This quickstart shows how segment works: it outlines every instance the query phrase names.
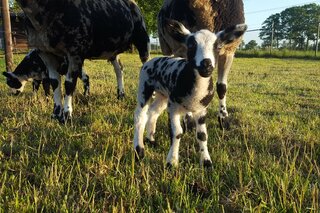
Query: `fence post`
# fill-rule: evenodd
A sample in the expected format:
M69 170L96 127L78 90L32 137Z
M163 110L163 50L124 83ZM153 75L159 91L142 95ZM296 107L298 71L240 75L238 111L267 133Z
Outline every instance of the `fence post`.
M270 51L270 56L272 53L273 44L274 36L274 22L272 22L271 36Z
M319 43L319 39L320 29L320 23L318 23L318 29L316 41L315 56L316 58L317 56Z
M2 0L2 16L4 32L4 41L5 51L6 69L8 71L12 71L13 66L13 62L12 43L11 29L10 16L8 0Z

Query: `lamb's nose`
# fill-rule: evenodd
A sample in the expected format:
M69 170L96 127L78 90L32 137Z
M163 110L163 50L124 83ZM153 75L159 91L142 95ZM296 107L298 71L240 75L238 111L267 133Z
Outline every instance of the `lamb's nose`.
M207 59L203 59L201 63L201 66L208 70L212 70L213 68L213 67L211 59L205 58Z

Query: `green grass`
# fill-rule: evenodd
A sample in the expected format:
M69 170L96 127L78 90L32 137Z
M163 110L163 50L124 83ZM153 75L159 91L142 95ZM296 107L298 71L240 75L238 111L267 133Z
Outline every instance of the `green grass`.
M158 147L146 147L146 158L140 163L135 162L133 148L133 113L136 103L136 95L140 63L137 55L123 54L122 59L125 66L125 83L127 98L122 101L116 100L116 81L112 66L104 61L86 61L85 68L91 78L91 94L89 98L82 97L82 84L78 81L78 91L75 95L73 121L65 126L50 118L53 107L52 100L46 101L42 90L36 95L32 94L31 84L27 84L27 91L18 97L12 96L4 82L4 77L0 75L0 212L165 212L320 212L320 192L320 76L319 61L305 60L239 58L235 60L229 77L228 102L230 129L222 131L218 128L217 115L218 102L216 97L210 105L207 122L209 137L209 149L214 165L212 169L206 170L200 167L197 142L193 133L187 133L182 138L180 150L180 163L177 169L169 170L165 169L165 161L170 145L168 134L166 112L159 118L157 132ZM20 55L15 57L15 64L22 59ZM1 58L0 69L4 70L3 58Z
M292 58L299 59L308 59L315 60L320 59L320 53L319 51L316 58L315 53L315 51L301 51L295 50L283 49L277 50L279 49L273 49L271 53L271 55L269 50L245 50L237 51L236 55L239 57L252 58L279 58L286 59L284 58L290 59L294 59Z

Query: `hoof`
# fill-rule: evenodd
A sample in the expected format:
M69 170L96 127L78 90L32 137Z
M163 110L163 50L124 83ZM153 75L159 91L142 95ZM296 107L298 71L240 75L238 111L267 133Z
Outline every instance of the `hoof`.
M153 147L156 147L157 146L157 142L156 141L152 141L147 138L145 140L145 144L147 144Z
M212 168L212 162L209 160L204 160L203 165L203 167L208 168Z
M64 112L63 115L64 115L61 120L60 122L64 124L68 122L69 121L71 121L72 117L70 112L68 111L66 112Z
M125 93L122 91L121 93L118 89L117 94L118 94L117 97L118 100L123 100L125 97Z
M90 93L89 89L87 90L85 90L83 94L83 95L87 97L88 95L89 97Z
M221 130L226 129L226 130L230 129L230 124L227 118L224 118L218 117L219 126Z
M168 162L166 165L166 169L170 170L174 167L173 166L172 164Z
M65 124L65 121L63 116L62 115L52 114L51 117L51 119L59 121L59 123L64 124Z
M142 148L139 146L138 145L135 149L135 157L137 161L142 160L143 159L145 155L144 152L144 148Z

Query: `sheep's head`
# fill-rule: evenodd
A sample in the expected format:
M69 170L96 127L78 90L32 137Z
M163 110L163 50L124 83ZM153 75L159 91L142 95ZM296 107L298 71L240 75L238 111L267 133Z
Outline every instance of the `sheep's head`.
M170 36L178 42L186 46L187 50L187 59L189 63L193 63L197 68L199 70L199 74L203 77L208 77L211 75L213 70L216 63L214 51L215 53L216 49L224 45L232 42L236 39L243 35L247 28L247 25L243 24L239 24L228 28L224 30L217 33L213 33L208 30L204 29L198 31L193 33L186 29L183 24L177 21L167 19L166 22L167 31L169 32Z

